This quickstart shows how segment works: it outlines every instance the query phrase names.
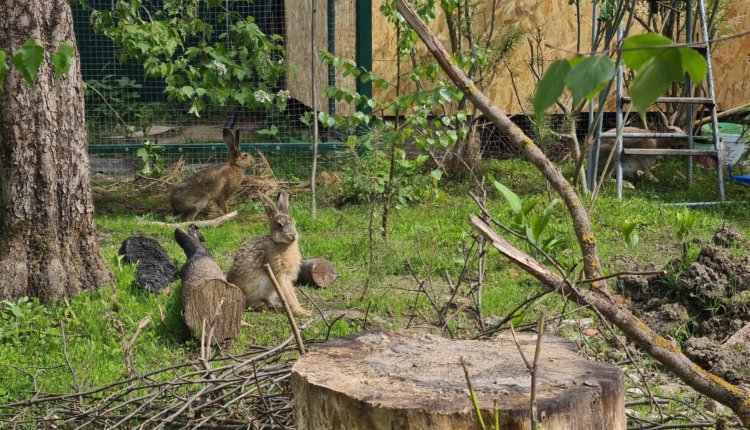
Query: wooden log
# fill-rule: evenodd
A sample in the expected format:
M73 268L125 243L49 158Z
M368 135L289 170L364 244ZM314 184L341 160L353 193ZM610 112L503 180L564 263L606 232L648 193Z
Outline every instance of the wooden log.
M183 320L193 336L199 339L210 334L211 339L206 342L216 343L235 338L240 329L245 300L244 295L238 287L226 281L225 275L202 242L200 233L196 227L191 225L189 234L179 229L175 229L175 238L185 252L188 259L180 272L182 279L181 302Z
M469 376L485 423L494 423L494 401L498 404L500 428L504 430L528 429L530 425L530 375L511 337L504 334L491 341L454 341L436 336L406 331L373 332L336 339L320 346L299 359L292 367L292 387L294 399L294 413L297 429L383 429L406 428L411 430L478 429L477 418L470 399L460 359L464 356L468 364ZM624 430L626 426L623 375L617 366L587 360L578 356L574 343L545 335L538 364L536 399L540 427L546 430L579 429ZM534 357L536 335L518 334L518 342L527 357Z
M315 258L311 259L306 259L302 261L297 281L296 280L297 285L307 285L319 288L325 288L334 282L339 275L334 266L330 261L319 258Z
M156 239L139 234L130 237L123 241L118 253L124 257L124 261L130 264L138 263L134 282L137 287L152 292L158 292L170 285L177 276L178 270L170 257Z

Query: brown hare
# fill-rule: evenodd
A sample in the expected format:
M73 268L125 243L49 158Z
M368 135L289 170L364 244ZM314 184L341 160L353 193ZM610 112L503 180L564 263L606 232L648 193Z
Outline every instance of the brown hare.
M276 206L269 198L262 194L260 196L270 223L270 234L254 237L245 242L237 252L227 277L228 282L238 286L244 292L247 308L260 309L264 307L274 307L280 304L280 300L264 265L269 264L293 313L302 316L311 315L299 303L292 285L297 278L302 258L300 254L295 220L289 214L289 197L285 191L281 191Z
M623 177L634 178L642 176L646 179L653 182L658 182L658 177L657 179L649 169L658 161L659 156L653 155L623 155L622 159L623 173ZM684 142L677 138L673 139L641 138L634 139L630 138L624 138L623 142L624 148L661 149L665 149L684 146ZM616 140L612 138L604 138L601 143L598 164L598 172L601 174L613 149ZM634 127L623 127L622 133L651 133L652 131L645 129ZM613 153L607 169L607 178L611 176L615 169L615 156ZM679 133L684 134L683 130L674 126L668 126L666 132ZM604 132L610 134L615 134L618 130L612 129Z
M228 214L227 202L237 191L244 177L245 168L253 164L253 158L248 154L240 151L239 130L233 132L225 128L223 132L224 140L229 150L229 160L226 164L209 167L200 171L193 176L184 180L175 186L170 196L170 202L174 215L187 220L192 220L206 206L209 201L214 200L222 214Z

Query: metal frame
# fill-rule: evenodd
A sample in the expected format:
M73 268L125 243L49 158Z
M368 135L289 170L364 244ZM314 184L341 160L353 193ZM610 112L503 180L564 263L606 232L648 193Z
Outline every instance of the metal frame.
M372 70L372 0L356 0L355 9L356 41L355 40L356 54L356 61L357 65L368 70ZM366 83L358 79L356 87L359 94L372 98L372 83L369 79ZM371 109L368 105L364 104L357 109L369 113Z
M647 150L641 149L637 152L658 155L678 155L687 156L687 186L691 188L693 181L693 156L707 153L717 157L717 180L721 202L688 202L683 204L692 206L717 204L726 201L723 168L724 150L722 141L718 136L719 131L714 84L704 0L697 0L702 41L705 46L705 57L708 65L706 79L709 94L707 98L692 97L693 85L688 75L685 79L685 93L683 97L666 97L658 99L657 102L686 103L686 129L684 135L669 133L622 133L623 121L623 104L631 101L628 97L624 97L624 88L622 62L618 63L616 71L616 120L617 134L601 134L602 120L596 125L595 142L589 156L589 169L594 171L588 176L593 179L591 186L595 182L599 151L602 137L615 138L616 198L622 199L623 174L622 167L622 156L628 152L623 146L623 138L667 138L682 137L687 139L687 150ZM708 104L710 108L712 132L711 137L693 136L693 104ZM693 0L684 0L686 5L686 41L690 43L694 42L692 25L693 15ZM694 140L710 140L715 148L711 151L694 150ZM622 40L624 30L618 29L618 40ZM590 127L593 120L593 106L590 106Z

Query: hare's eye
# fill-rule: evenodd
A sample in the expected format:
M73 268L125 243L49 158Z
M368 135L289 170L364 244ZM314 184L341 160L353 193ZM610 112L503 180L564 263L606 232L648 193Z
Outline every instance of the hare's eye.
M276 222L278 223L276 223L279 228L281 228L285 225L282 222L278 221Z

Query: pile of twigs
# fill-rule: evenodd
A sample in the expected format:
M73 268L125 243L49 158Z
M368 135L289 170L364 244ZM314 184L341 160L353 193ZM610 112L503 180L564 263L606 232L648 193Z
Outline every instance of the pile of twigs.
M290 369L296 346L292 337L272 348L254 347L242 354L234 356L221 352L211 357L211 348L202 347L200 356L188 362L133 376L96 389L64 394L47 395L39 393L29 400L0 405L0 428L17 429L41 428L100 429L158 429L167 428L246 429L288 429L293 425L290 383Z

